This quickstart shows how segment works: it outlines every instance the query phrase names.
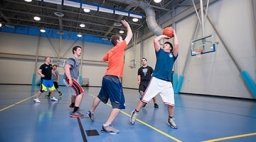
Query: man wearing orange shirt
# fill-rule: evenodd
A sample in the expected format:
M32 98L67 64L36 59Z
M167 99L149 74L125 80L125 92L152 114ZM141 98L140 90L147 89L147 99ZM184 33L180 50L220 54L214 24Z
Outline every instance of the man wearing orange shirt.
M103 57L103 61L108 63L108 67L106 71L105 75L102 80L102 86L98 96L94 98L90 111L88 111L88 115L93 122L94 118L94 113L96 109L100 102L101 101L106 104L110 98L112 109L108 118L102 127L102 130L111 134L116 134L120 131L111 126L112 123L121 110L119 109L125 109L125 100L123 92L122 85L120 80L123 74L124 62L124 52L133 35L132 31L129 24L124 20L123 20L121 21L123 25L127 30L127 34L124 41L120 35L114 35L111 37L111 41L114 46L113 48L106 53Z

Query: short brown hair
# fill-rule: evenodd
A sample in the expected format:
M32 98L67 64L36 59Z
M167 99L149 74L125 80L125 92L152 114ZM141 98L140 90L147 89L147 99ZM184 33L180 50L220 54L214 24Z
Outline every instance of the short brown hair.
M73 55L75 51L79 48L81 48L81 46L74 46L72 49L72 51Z
M112 35L111 38L111 42L115 47L117 43L117 40L119 40L121 36L118 34L114 34L116 35Z
M167 41L168 42L163 43L165 44L169 44L171 48L171 52L173 52L173 47L172 43L171 43Z

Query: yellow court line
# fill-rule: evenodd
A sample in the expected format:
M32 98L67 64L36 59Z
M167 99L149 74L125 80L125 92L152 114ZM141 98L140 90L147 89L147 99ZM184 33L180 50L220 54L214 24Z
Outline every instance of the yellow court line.
M160 130L145 122L139 119L137 119L135 120L146 126L152 129L165 136L175 141L176 142L182 142L182 141L164 132ZM123 111L120 111L121 113L129 117L132 116L127 113ZM108 106L113 107L111 105L107 103ZM96 96L90 95L94 97Z
M150 128L165 136L177 142L182 142L182 141L164 132L160 130L145 122L139 119L137 119L135 120ZM128 116L129 117L131 116L127 113L123 111L120 112Z
M245 137L252 136L256 136L256 133L247 133L249 134L244 134L231 136L220 138L210 140L202 141L205 142L213 142L227 140L232 139Z
M10 108L14 107L14 106L26 101L30 99L36 95L32 95L34 96L31 96L20 101L10 105L1 109L0 112L1 112Z

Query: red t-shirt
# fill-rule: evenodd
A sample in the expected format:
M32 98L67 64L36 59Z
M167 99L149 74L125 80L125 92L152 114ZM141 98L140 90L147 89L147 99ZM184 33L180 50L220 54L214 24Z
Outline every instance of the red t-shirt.
M122 77L123 73L124 63L124 50L127 46L126 41L125 43L125 39L123 42L119 43L110 50L103 56L103 60L107 62L108 62L108 67L105 74L108 75L112 75L120 77Z

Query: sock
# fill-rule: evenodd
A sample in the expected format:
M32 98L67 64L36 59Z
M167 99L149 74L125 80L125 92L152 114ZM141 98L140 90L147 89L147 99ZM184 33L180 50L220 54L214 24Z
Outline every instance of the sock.
M73 112L74 113L80 108L75 106Z
M103 126L106 127L111 125L109 124L104 123Z
M72 108L75 104L76 103L71 103L70 105Z

